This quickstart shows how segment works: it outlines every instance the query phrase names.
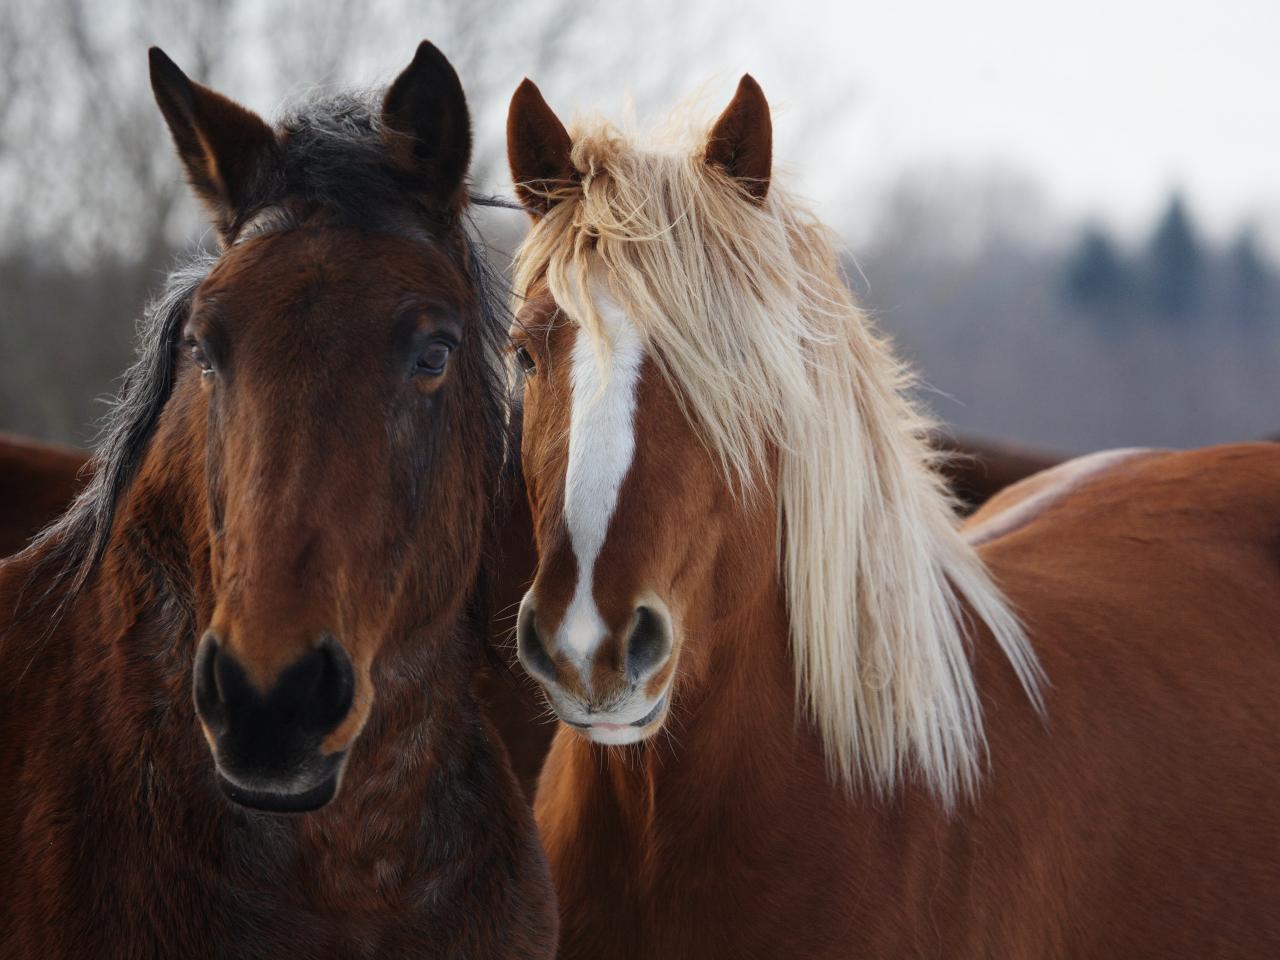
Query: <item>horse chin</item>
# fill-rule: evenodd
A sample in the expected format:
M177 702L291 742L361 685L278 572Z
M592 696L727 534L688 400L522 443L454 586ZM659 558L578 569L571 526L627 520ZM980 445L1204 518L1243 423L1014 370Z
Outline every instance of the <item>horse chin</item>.
M345 767L345 756L337 756L326 764L327 770L315 783L299 785L296 779L283 781L276 785L267 780L256 778L251 782L229 775L220 769L216 773L218 784L223 794L236 805L259 812L289 814L313 812L326 806L337 794Z
M655 723L644 729L632 728L613 729L596 727L584 728L578 728L578 732L593 743L608 746L621 746L638 743L649 738L660 729L662 723Z

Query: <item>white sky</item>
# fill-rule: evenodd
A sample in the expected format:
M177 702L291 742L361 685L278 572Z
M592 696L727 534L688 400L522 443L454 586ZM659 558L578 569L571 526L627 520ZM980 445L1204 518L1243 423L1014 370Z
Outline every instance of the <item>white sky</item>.
M636 75L618 79L643 97L644 71L679 71L692 86L711 77L713 90L727 98L739 72L752 71L777 109L775 154L795 171L802 189L822 205L848 206L902 172L925 164L973 171L991 166L1023 172L1044 186L1051 209L1071 219L1100 216L1130 233L1145 231L1173 185L1184 187L1204 225L1220 237L1247 220L1257 221L1276 247L1280 232L1280 0L1216 0L1212 4L1147 0L777 0L768 4L690 1L690 29L706 36L704 55L697 64L666 63L656 36L669 25L639 23L609 2L587 6L603 42L628 44L637 50ZM616 91L556 90L553 105L567 113ZM832 220L847 228L852 213ZM732 22L725 40L716 27Z

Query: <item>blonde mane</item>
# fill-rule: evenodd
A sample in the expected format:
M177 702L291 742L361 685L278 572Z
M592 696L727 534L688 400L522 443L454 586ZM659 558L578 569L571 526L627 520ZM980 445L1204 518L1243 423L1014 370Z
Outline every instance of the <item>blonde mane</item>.
M594 119L574 125L572 160L581 177L530 233L516 256L516 291L544 277L563 311L609 355L608 338L589 286L598 275L631 320L730 481L742 489L772 479L765 468L777 451L780 565L787 597L798 700L820 734L832 776L850 786L862 779L878 791L889 792L911 771L921 776L948 805L976 784L984 748L981 710L966 647L965 606L988 626L1038 710L1041 670L1021 627L975 552L959 536L951 503L926 437L931 424L906 397L909 374L855 303L841 275L831 233L798 201L773 182L763 205L752 203L726 174L702 161L707 129L642 150L608 123Z

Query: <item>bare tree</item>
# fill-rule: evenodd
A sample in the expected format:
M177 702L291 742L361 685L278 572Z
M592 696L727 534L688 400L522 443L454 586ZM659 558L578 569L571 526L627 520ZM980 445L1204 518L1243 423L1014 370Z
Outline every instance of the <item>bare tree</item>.
M508 97L524 74L536 78L567 110L575 95L617 85L620 77L656 98L670 96L686 79L663 69L663 63L698 62L699 14L675 0L611 8L609 25L626 35L647 25L661 57L640 58L631 46L603 43L588 0L535 0L515 6L500 0L149 0L8 0L0 6L0 427L84 440L93 416L93 398L106 393L131 350L134 317L174 251L208 232L183 180L149 88L145 52L152 43L163 46L192 77L226 92L272 118L284 103L322 88L386 82L408 61L419 39L432 38L458 66L472 106L476 136L473 181L484 192L507 192L503 121ZM513 241L525 223L518 213L491 216L486 232Z

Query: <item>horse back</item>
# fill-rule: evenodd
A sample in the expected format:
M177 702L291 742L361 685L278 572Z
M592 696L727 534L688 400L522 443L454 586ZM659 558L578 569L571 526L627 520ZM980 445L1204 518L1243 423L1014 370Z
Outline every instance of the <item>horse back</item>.
M979 548L1023 620L1048 678L1044 724L1028 724L1016 685L990 644L978 644L977 667L993 767L977 819L997 823L1027 846L1027 908L1059 927L1064 953L1097 956L1280 956L1280 735L1280 446L1252 444L1185 452L1137 452L1102 463L1085 475L1068 471L1057 492L1042 478L976 517L977 527L1039 498L1035 508Z

